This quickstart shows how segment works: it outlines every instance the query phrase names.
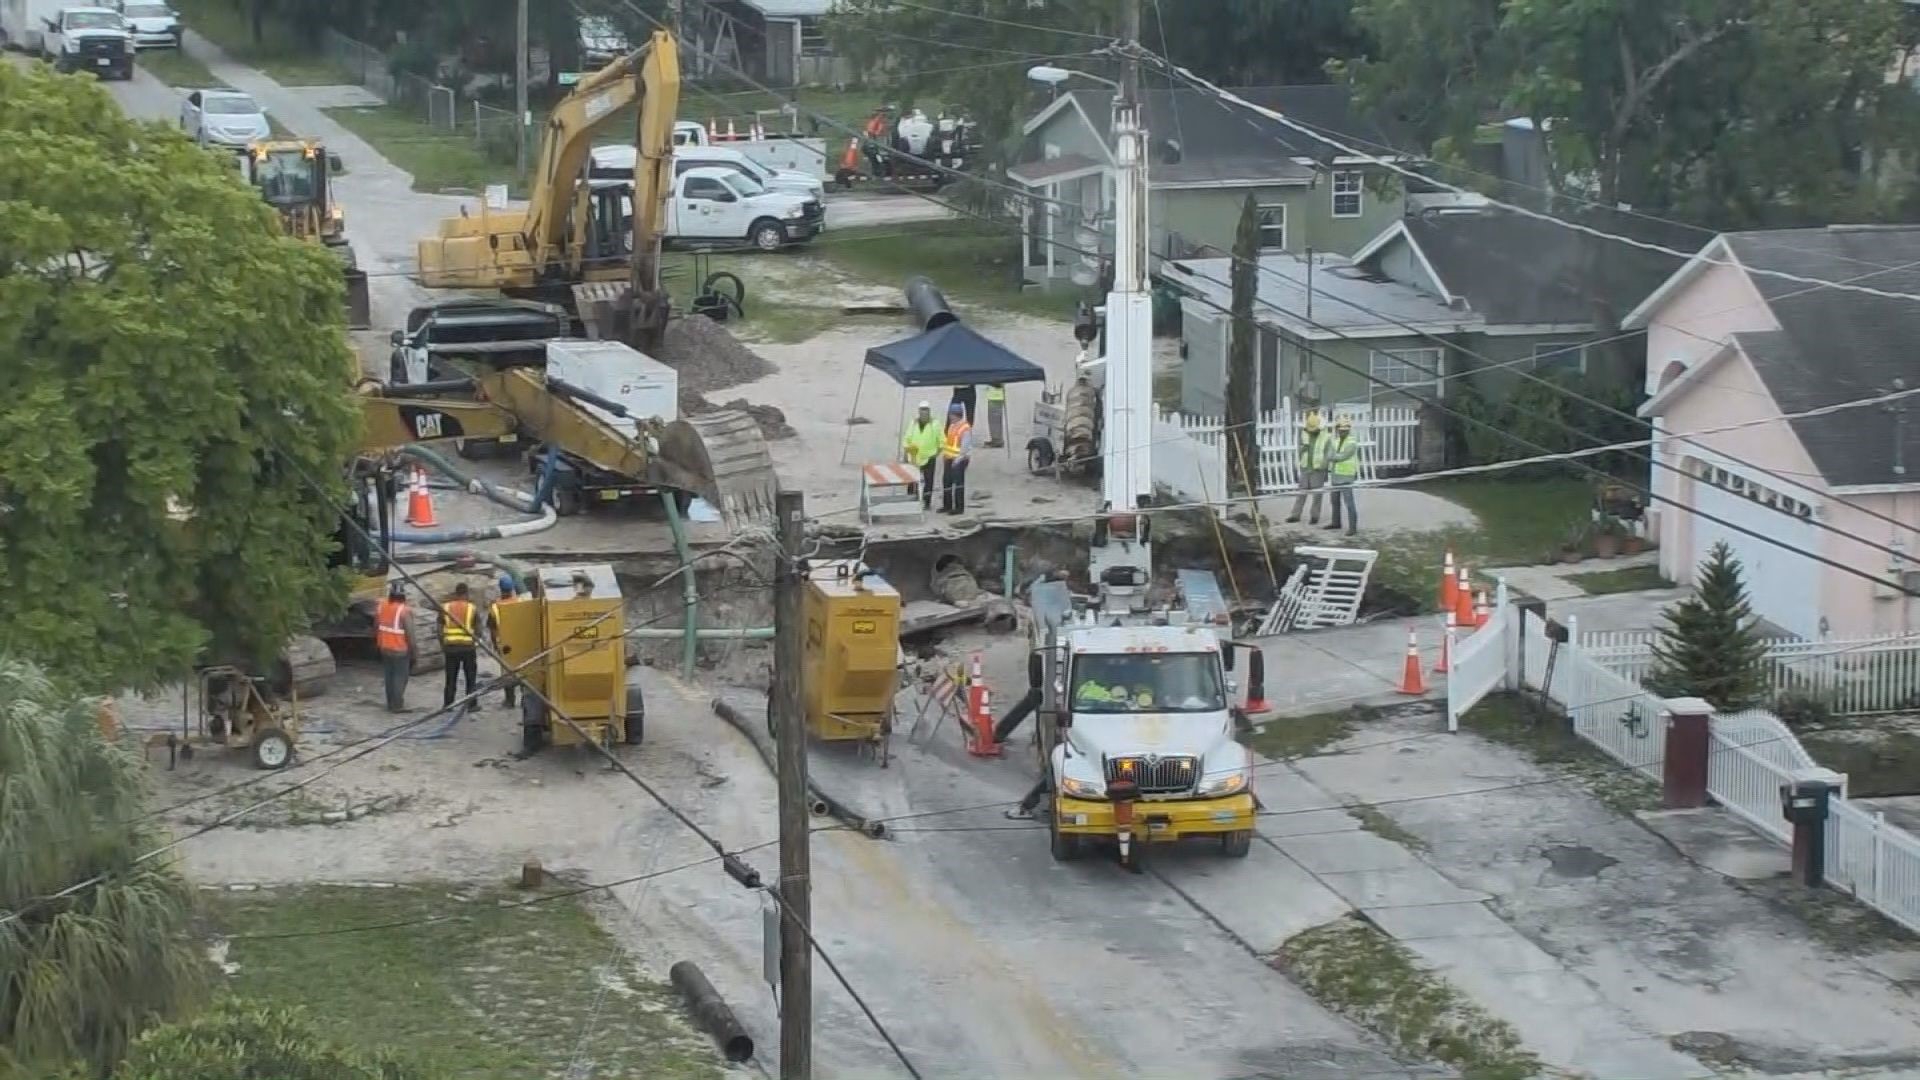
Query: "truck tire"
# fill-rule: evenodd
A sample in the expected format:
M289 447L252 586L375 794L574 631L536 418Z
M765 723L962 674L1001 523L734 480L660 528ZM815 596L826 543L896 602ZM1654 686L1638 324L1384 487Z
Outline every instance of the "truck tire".
M763 252L774 252L779 250L785 245L786 233L780 223L770 218L757 219L750 227L747 238L754 247Z
M1060 829L1058 816L1050 803L1046 809L1050 839L1050 852L1055 862L1070 862L1078 859L1083 852L1083 840L1079 835L1065 833Z
M1224 834L1221 838L1222 853L1225 857L1237 859L1246 858L1250 853L1253 834L1252 830L1239 830Z

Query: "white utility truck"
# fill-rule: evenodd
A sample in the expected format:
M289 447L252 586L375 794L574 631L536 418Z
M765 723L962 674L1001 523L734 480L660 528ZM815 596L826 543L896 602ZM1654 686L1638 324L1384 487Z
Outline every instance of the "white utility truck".
M738 151L768 169L778 172L798 173L823 181L832 175L825 139L791 133L762 132L761 138L751 138L753 121L748 121L744 130L732 121L727 122L735 136L730 138L722 131L711 131L707 125L692 121L675 122L672 136L675 147L724 147Z
M133 36L123 16L116 10L100 7L73 6L64 8L45 20L41 41L41 52L61 72L93 71L103 78L131 80L134 61Z
M805 243L823 230L824 212L819 201L802 194L769 190L747 175L726 168L700 167L678 174L670 191L663 240L684 246L711 247L745 242L762 251L774 252L791 244ZM618 197L618 215L603 210L594 217L610 225L612 241L628 247L631 242L631 180L590 180L596 202Z

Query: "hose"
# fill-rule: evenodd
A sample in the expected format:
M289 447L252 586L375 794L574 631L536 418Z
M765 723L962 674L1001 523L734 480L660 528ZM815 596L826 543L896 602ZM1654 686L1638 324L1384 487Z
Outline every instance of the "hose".
M869 838L880 839L887 837L887 829L884 822L859 812L822 789L809 777L808 790L811 801L810 808L814 814L833 817ZM774 748L764 724L757 725L747 720L733 704L721 698L714 698L712 704L713 711L748 738L770 771L778 773Z
M463 490L486 497L496 503L525 514L538 514L534 519L504 524L462 528L415 530L396 526L393 530L394 542L410 544L441 544L517 538L545 531L557 524L557 513L546 497L551 485L554 462L550 452L538 492L530 494L481 479L430 446L410 444L395 451L397 457L412 460L457 482Z

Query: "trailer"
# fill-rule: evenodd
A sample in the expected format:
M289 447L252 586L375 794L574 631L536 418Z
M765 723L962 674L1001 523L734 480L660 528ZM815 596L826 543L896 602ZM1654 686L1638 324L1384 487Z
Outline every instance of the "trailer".
M37 55L43 52L43 36L48 20L56 18L63 7L74 6L72 0L0 0L0 40L7 48Z

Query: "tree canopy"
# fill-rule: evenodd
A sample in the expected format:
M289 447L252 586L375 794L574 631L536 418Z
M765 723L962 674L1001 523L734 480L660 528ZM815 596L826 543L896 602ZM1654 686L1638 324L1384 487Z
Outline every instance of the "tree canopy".
M136 864L137 856L157 845L154 831L134 823L143 815L141 762L103 737L94 704L62 693L36 668L16 661L0 659L0 912L21 915L0 925L0 1075L47 1076L76 1061L97 1076L115 1064L139 1030L194 1003L201 989L205 965L187 927L193 899L188 884L162 860ZM58 900L42 899L101 874L103 882Z
M1892 212L1907 187L1878 175L1914 148L1913 91L1887 75L1913 34L1904 0L1355 0L1354 19L1373 46L1340 69L1355 78L1365 100L1438 142L1442 157L1463 161L1486 121L1527 117L1543 136L1553 192L1670 214L1719 228L1878 216Z
M338 487L359 419L347 390L357 366L344 336L339 263L317 244L283 237L271 211L239 178L231 158L203 150L163 125L131 122L91 79L0 67L0 236L0 354L8 358L9 383L0 418L0 653L39 661L51 674L91 688L153 685L173 678L202 652L262 660L313 614L340 600L340 582L327 568L338 507L301 478Z

